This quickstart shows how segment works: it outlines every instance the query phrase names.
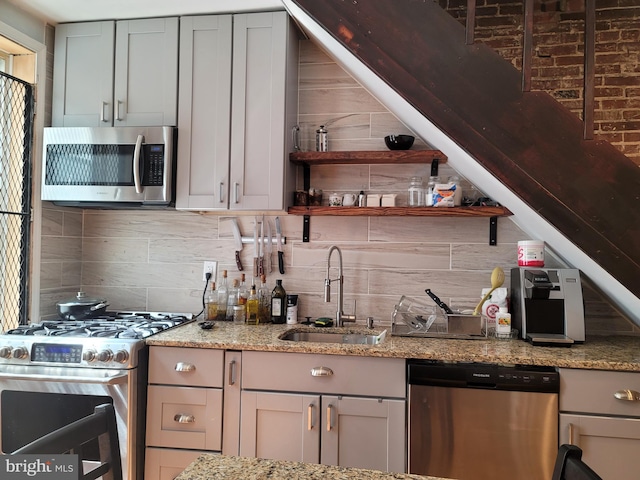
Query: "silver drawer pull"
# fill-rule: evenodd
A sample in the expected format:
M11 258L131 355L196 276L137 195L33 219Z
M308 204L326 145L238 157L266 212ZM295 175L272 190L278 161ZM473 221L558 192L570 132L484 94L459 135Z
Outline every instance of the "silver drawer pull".
M640 393L634 390L626 389L623 390L615 391L614 396L615 398L620 400L629 401L640 401Z
M195 418L193 415L177 414L174 417L174 421L182 424L195 423Z
M333 372L330 368L326 367L315 367L311 369L311 375L315 377L319 377L332 376Z
M175 367L176 372L191 372L196 370L196 366L192 364L183 362L178 362Z

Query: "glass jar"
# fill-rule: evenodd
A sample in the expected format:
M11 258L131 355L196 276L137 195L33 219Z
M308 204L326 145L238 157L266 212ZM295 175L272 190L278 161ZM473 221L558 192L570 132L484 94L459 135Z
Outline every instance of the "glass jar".
M430 176L427 186L425 196L425 206L433 206L433 196L435 189L435 185L440 182L439 176Z
M237 305L233 306L233 322L236 323L245 323L246 317L246 309L245 305Z
M408 205L411 207L425 206L425 193L422 181L422 177L416 176L411 178L408 191Z
M461 182L459 175L453 175L448 177L448 183L455 184L454 199L454 206L461 206L462 199L462 195Z

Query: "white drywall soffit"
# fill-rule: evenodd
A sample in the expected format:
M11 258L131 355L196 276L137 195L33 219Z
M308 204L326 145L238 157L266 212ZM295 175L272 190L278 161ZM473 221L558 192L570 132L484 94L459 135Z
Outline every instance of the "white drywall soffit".
M497 201L508 207L514 216L509 218L533 239L542 239L569 264L579 269L586 275L613 301L623 314L628 316L635 324L640 326L640 299L632 293L525 203L485 169L452 140L406 101L340 43L290 0L282 0L286 9L306 31L306 33L365 88L422 139L443 152L448 158L448 164Z

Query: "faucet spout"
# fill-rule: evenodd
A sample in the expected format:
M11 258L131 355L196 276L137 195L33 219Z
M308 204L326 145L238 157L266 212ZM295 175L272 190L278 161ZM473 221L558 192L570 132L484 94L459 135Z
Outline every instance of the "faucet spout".
M338 289L336 319L336 326L341 327L343 326L345 321L350 322L355 322L355 315L346 315L343 311L343 283L344 285L343 269L342 254L340 248L334 245L330 247L327 257L327 267L324 290L324 302L330 302L331 296L331 282L336 281L338 282ZM331 258L334 251L337 251L338 257L338 277L334 279L330 279Z

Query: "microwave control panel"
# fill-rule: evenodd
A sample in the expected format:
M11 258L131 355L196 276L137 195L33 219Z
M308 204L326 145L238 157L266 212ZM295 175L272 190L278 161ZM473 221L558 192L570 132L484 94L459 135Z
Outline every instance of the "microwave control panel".
M145 145L144 148L145 154L144 169L142 177L144 186L163 186L164 170L164 145L157 145Z

